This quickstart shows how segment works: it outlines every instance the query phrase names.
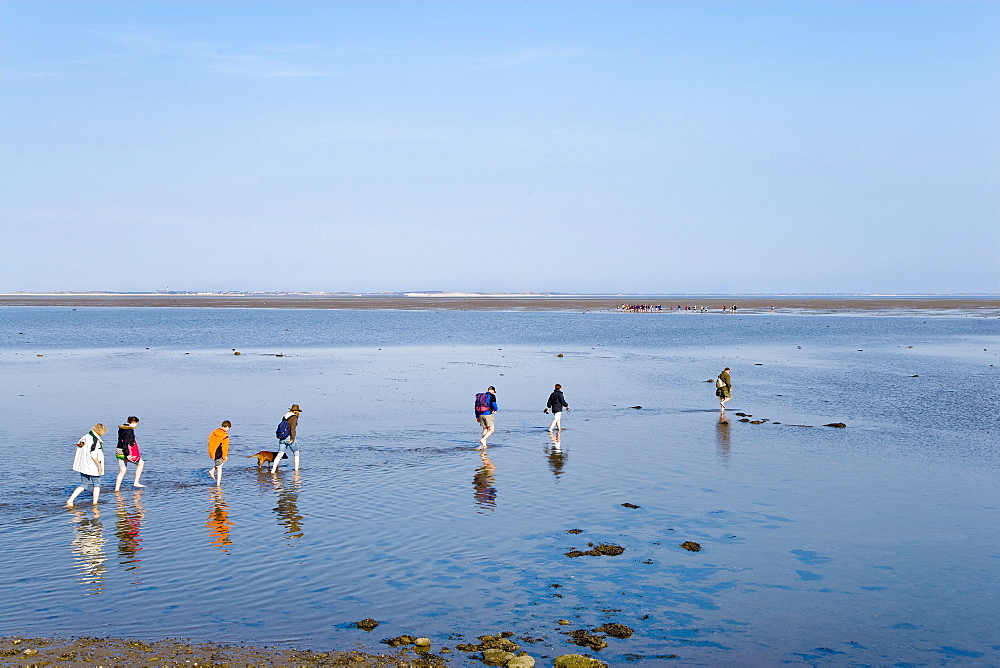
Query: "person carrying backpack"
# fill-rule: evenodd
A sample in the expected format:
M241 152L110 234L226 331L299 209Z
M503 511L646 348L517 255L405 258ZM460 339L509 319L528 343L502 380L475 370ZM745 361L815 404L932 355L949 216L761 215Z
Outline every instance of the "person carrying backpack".
M716 395L720 401L720 408L724 412L725 405L731 398L732 385L730 373L731 369L727 366L719 375L716 381Z
M279 441L278 451L273 464L271 472L272 474L276 473L279 463L289 449L293 454L293 462L294 470L298 471L300 462L299 451L299 446L296 440L296 435L297 423L301 410L298 404L293 404L288 411L283 417L276 430L276 436Z
M97 506L100 493L100 479L104 472L104 456L102 436L107 433L107 429L103 424L97 423L89 433L80 438L77 444L73 466L73 470L80 474L81 483L72 493L66 503L66 507L73 507L75 499L88 487L93 487L93 504Z
M496 391L494 387L490 385L485 393L477 393L475 403L475 412L477 421L482 428L482 436L479 441L480 445L477 449L487 449L486 439L495 432L494 415L499 410L496 401Z

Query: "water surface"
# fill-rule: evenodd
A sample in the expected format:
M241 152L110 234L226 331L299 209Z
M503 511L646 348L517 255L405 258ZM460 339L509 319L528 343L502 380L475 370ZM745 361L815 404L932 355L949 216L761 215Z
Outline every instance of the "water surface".
M1000 559L997 501L998 324L996 318L653 314L6 307L0 309L0 403L6 432L16 434L12 472L4 485L1 626L9 633L163 637L379 651L380 639L406 633L431 637L435 650L504 630L541 640L523 646L537 658L584 650L567 643L566 631L618 621L636 632L596 654L611 665L675 655L686 664L996 664L1000 659L995 619ZM70 511L61 505L74 486L72 444L97 420L113 427L130 414L140 415L139 440L147 460L146 489L104 493L96 512L87 502ZM244 456L274 446L273 428L290 403L302 404L303 470L270 475ZM489 385L499 388L498 431L485 455L477 451L472 395ZM232 420L232 449L221 490L207 477L206 435L224 419ZM542 407L554 382L562 383L572 409L558 444L548 435ZM736 395L721 423L710 380L725 366L732 367ZM601 542L624 546L622 556L567 558L565 552ZM365 616L382 622L372 634L350 626ZM703 545L697 554L679 548L685 540Z

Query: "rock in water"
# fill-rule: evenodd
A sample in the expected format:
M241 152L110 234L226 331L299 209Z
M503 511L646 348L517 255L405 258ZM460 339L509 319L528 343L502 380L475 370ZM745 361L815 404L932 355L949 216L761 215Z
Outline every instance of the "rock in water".
M696 552L701 551L701 547L698 543L691 541L686 541L679 546L689 551Z
M626 625L614 623L608 623L591 630L600 633L604 633L612 637L620 639L628 639L634 632L634 630Z
M836 422L838 423L830 423L823 426L838 428L846 428L847 424L840 422Z
M496 666L503 666L507 665L509 661L516 657L514 654L500 649L487 649L483 651L483 663L487 665Z
M362 620L355 623L355 626L358 628L369 632L374 629L379 625L378 621L371 618L367 618Z
M554 668L606 668L607 664L591 657L573 654L574 655L561 655L554 660Z

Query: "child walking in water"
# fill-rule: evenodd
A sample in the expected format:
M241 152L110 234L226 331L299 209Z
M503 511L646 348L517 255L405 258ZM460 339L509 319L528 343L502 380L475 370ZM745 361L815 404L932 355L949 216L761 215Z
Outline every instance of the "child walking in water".
M134 431L139 423L139 417L129 416L125 424L118 426L118 441L115 454L119 470L114 488L116 492L120 491L121 485L126 474L126 461L135 464L135 470L133 486L137 488L145 487L139 482L144 466L144 461L140 455Z
M228 456L229 442L228 432L231 427L231 423L228 419L222 422L220 427L215 429L210 435L208 439L208 450L210 458L214 460L214 466L207 471L210 476L216 481L216 486L221 486L221 478L223 465Z
M89 486L93 486L93 504L97 505L100 492L100 478L104 473L104 454L101 437L108 431L104 424L99 423L94 426L90 432L82 437L76 445L77 449L72 469L80 474L81 484L74 491L66 502L67 507L73 507L75 499Z

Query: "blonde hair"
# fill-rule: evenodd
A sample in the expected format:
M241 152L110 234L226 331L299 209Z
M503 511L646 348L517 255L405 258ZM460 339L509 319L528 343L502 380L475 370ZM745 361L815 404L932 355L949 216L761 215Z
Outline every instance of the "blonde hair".
M101 423L96 423L93 428L92 431L99 436L102 436L107 433L108 429Z

